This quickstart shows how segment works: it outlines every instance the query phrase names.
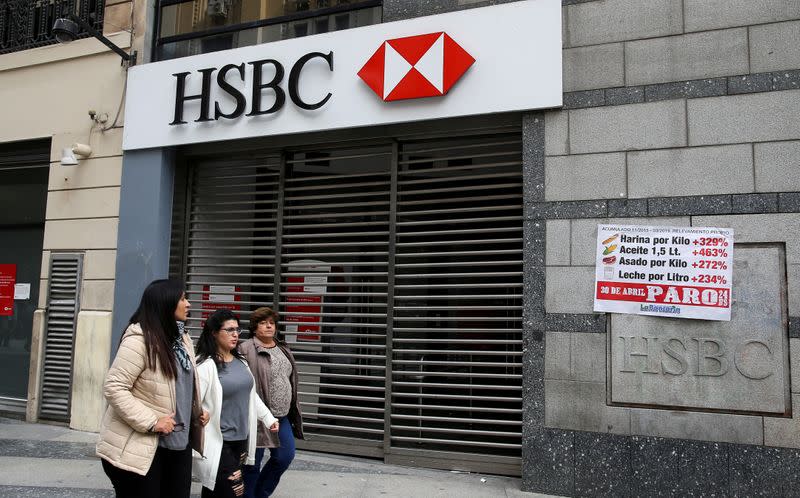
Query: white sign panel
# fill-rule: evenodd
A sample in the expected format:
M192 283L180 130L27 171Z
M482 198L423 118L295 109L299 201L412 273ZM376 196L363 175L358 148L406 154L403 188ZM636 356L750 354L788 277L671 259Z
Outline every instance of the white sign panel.
M16 283L14 290L14 300L26 300L30 299L30 293L31 283Z
M210 285L209 291L210 293L209 300L218 303L233 303L235 300L235 294L236 290L235 286L229 285Z
M123 148L128 150L264 136L524 110L558 107L562 104L561 29L561 2L557 0L528 0L257 45L137 66L129 70Z
M596 276L594 310L599 311L671 317L729 321L731 314L731 298L733 255L733 230L720 228L666 227L650 226L599 225L596 252Z

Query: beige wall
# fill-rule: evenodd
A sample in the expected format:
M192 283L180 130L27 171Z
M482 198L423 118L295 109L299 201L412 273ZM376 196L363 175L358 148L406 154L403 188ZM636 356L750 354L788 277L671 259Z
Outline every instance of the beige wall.
M121 142L124 113L120 112L116 126L109 129L122 104L127 72L119 57L95 39L82 39L66 45L53 45L0 56L0 99L4 104L4 118L0 123L0 143L51 137L50 169L46 213L39 307L40 322L44 320L48 281L49 257L54 252L79 252L84 254L80 308L76 338L72 401L73 411L71 426L85 430L98 430L103 401L97 382L105 375L109 359L122 158ZM108 0L104 33L118 46L127 50L131 44L131 34L120 30L130 27L131 15L129 0ZM28 420L35 420L38 412L42 348L31 348L31 380L28 396ZM75 142L89 144L94 151L89 158L79 159L78 166L61 166L61 148L70 146ZM108 119L105 123L98 123L89 118L89 109ZM39 341L44 331L42 323L36 335ZM91 408L77 414L74 407Z

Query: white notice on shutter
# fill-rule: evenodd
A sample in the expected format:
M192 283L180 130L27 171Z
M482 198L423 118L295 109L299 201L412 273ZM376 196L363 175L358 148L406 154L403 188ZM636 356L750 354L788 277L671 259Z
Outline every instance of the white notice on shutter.
M26 300L30 299L30 293L31 283L16 283L14 290L14 300Z

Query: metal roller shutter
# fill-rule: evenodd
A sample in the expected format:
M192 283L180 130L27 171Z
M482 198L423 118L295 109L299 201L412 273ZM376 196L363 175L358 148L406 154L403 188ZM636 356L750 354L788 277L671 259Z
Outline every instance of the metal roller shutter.
M42 379L41 401L38 418L65 422L69 422L70 410L74 336L79 308L80 288L80 277L82 273L82 254L52 254L50 264L44 359Z
M190 202L183 206L177 205L175 211L176 225L184 228L183 238L185 242L180 260L184 262L184 277L187 283L187 294L195 309L186 326L194 337L198 336L201 330L203 319L219 301L214 297L220 289L232 288L225 295L235 294L242 299L235 304L245 310L251 310L264 304L271 305L274 299L274 280L279 181L281 165L279 156L267 156L258 161L200 163L189 169L191 189ZM173 233L173 240L179 239L179 234ZM176 195L176 200L180 203L181 195Z
M522 312L522 210L521 145L519 136L499 136L495 137L436 140L402 144L399 156L394 299L391 437L394 454L412 454L412 450L424 450L433 458L464 458L466 454L494 455L494 464L516 465L521 446Z
M384 425L389 238L390 222L390 178L392 147L379 145L374 147L337 148L289 153L284 191L283 226L281 241L281 297L279 305L286 333L297 331L297 341L293 348L302 375L299 381L306 431L315 440L332 444L345 443L351 453L375 455L383 440Z
M282 150L247 159L188 161L188 195L175 194L172 271L186 278L194 310L188 327L197 336L204 313L200 308L219 305L211 292L218 284L235 296L244 323L256 306L271 305L281 312L280 329L292 344L300 373L300 389L307 439L300 447L416 462L422 465L519 474L521 436L522 195L521 138L518 132L428 140L391 141Z

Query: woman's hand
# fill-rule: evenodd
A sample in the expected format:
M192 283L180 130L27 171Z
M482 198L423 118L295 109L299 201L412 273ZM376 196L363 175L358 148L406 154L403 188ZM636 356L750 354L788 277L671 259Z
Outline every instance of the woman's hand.
M162 417L158 418L156 423L152 429L153 432L166 435L172 432L176 423L174 419L174 412L169 415Z
M209 412L205 410L203 410L203 411L199 418L201 425L204 426L209 422L210 416Z
M280 422L276 421L269 427L269 431L272 432L278 432L279 430L279 423Z

